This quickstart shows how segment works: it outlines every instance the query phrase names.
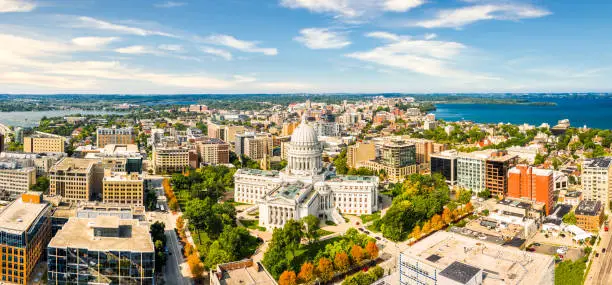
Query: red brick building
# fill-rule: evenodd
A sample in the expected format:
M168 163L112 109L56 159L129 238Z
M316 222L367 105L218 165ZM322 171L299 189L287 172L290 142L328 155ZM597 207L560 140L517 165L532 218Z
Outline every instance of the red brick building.
M507 196L515 198L522 198L546 204L545 210L547 215L552 210L554 201L553 202L554 181L553 170L535 168L527 165L518 165L509 170L508 175L508 187Z

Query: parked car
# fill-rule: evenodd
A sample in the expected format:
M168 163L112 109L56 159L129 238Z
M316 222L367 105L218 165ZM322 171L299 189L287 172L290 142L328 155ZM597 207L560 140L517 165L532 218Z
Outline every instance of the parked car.
M537 250L535 248L531 247L526 249L528 250L527 251L531 252L535 252Z
M606 252L606 248L602 248L602 253L605 253Z

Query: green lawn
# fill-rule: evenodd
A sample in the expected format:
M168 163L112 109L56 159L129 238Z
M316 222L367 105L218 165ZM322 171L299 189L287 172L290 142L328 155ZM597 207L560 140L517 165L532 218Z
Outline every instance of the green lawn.
M259 221L257 220L240 220L240 224L241 222L246 228L251 229L263 231L265 231L265 228L259 226Z
M317 232L319 236L319 237L323 237L328 235L333 234L333 232L322 229L318 229L320 230L317 230Z
M379 228L378 230L373 224L371 225L366 226L366 229L372 232L380 232Z
M360 217L363 224L368 223L368 222L377 220L381 218L381 213L379 212L375 212L375 213L368 215L361 215Z

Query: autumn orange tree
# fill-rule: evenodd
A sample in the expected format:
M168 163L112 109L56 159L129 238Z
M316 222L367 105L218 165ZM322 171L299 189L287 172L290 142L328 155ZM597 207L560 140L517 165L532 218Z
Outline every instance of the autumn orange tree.
M434 230L438 230L442 228L445 225L443 225L441 216L436 214L436 215L433 216L430 221L431 225Z
M332 279L334 272L333 268L332 263L329 259L323 257L319 259L317 268L317 272L318 276L322 281L326 282Z
M369 258L373 260L377 258L379 253L379 251L378 247L374 241L369 241L367 244L365 249L368 254Z
M311 262L307 262L303 264L302 265L299 273L297 276L299 281L303 283L306 283L311 281L314 280L314 266Z
M176 228L180 230L181 229L183 229L184 225L185 225L184 220L182 216L179 216L176 221Z
M431 230L431 226L429 222L428 221L424 223L421 230L423 234L428 234Z
M445 208L443 211L442 215L442 219L445 224L449 224L451 223L453 219L452 214L450 210L451 209Z
M357 245L353 245L350 252L353 259L356 264L360 264L363 259L363 249L361 246Z
M469 213L473 211L474 209L474 208L471 202L468 202L464 207L465 213Z
M297 284L297 280L295 272L291 271L285 271L280 275L278 283L280 285L295 285Z
M204 271L204 268L199 257L196 253L193 253L187 257L187 262L193 276L197 277L201 276Z
M348 269L350 265L350 261L348 255L344 252L340 252L335 254L334 263L336 269L340 271L344 271Z
M419 239L421 236L422 235L420 226L416 225L413 229L413 230L410 235L411 235L411 237L415 239Z

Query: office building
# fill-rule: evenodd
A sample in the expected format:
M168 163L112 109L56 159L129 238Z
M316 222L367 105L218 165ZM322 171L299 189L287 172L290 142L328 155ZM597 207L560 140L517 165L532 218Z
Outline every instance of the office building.
M152 155L152 164L155 175L163 173L170 174L176 172L182 172L189 168L190 164L190 153L188 148L171 143L162 143L153 146Z
M282 136L291 136L294 130L298 127L300 123L299 121L294 121L296 122L284 122L282 126L281 135Z
M234 151L238 157L245 155L244 151L245 147L245 143L247 139L250 139L255 137L255 133L251 132L246 132L241 134L237 134L235 137Z
M141 206L144 205L144 181L143 176L135 172L129 174L125 172L113 172L106 168L103 180L103 187L102 194L103 202L107 203L123 205L137 205Z
M58 161L62 158L66 156L66 153L35 153L13 152L2 152L0 155L0 161L4 159L9 160L14 160L19 161L25 166L32 166L36 168L36 176L46 176L51 167Z
M72 202L87 201L95 198L101 191L103 173L103 169L98 165L99 161L95 159L83 159L67 157L62 159L49 170L50 182L50 195L55 196L60 196L66 201Z
M384 172L390 181L397 182L402 181L407 176L417 172L416 153L416 148L414 144L407 142L403 140L394 138L395 139L387 139L376 144L377 150L376 160L370 160L357 163L357 168L364 167L378 173Z
M430 174L438 173L443 175L447 183L451 185L455 185L457 180L457 152L453 150L449 151L445 151L438 153L430 155Z
M139 151L138 146L134 144L120 145L122 144L108 144L98 151L100 152L90 152L85 155L85 158L92 159L96 159L100 161L104 169L110 169L115 172L142 173L143 167L143 156Z
M376 151L375 144L370 142L371 143L365 142L358 142L357 144L351 145L347 147L346 163L349 168L357 168L358 163L370 160L374 160L376 157Z
M208 132L208 138L215 138L220 139L226 142L231 142L236 140L236 135L246 132L244 126L223 125L214 123L209 121L207 128Z
M135 140L135 136L133 128L129 127L125 128L119 128L114 127L110 128L97 128L96 134L97 138L97 147L102 148L109 144L122 145L130 144L134 144Z
M508 188L508 170L514 166L517 162L517 156L509 155L504 151L495 151L486 159L485 168L486 168L485 183L485 188L489 190L493 196L505 196Z
M576 217L576 225L582 229L586 231L597 233L601 225L604 220L604 207L601 201L587 200L583 200L577 207L574 212Z
M70 218L51 240L47 249L48 284L127 284L154 285L154 276L155 252L148 225L137 220L121 219L115 216L98 216L92 219L82 218Z
M207 140L200 142L196 145L200 163L208 165L227 164L229 163L229 144L219 139L207 139Z
M23 138L23 151L27 153L49 153L65 152L65 144L66 140L64 137L56 135L39 132L34 133L36 134Z
M492 151L477 151L470 153L458 153L457 162L457 185L464 188L478 193L479 192L485 189L486 173L486 161Z
M553 171L548 169L541 169L526 165L518 165L508 170L508 187L507 196L514 198L521 198L530 200L540 202L545 204L546 215L548 215L554 206L554 198L553 194L554 190L554 180Z
M513 247L507 247L495 244L446 231L438 231L432 235L419 241L400 254L399 261L399 285L415 285L460 284L481 285L513 284L520 285L545 284L554 284L555 272L554 256L524 251Z
M244 142L244 155L254 160L262 159L266 156L273 156L273 140L271 135L264 133L256 134L251 138L246 138Z
M19 284L28 284L32 279L32 271L38 262L45 253L45 248L51 237L50 205L42 200L42 193L34 193L30 192L22 195L22 197L14 201L0 212L0 254L2 261L0 268L0 283Z
M205 105L193 104L189 106L189 112L204 113L207 111L208 111L208 107Z
M340 136L340 126L338 123L334 122L322 121L318 121L315 125L315 130L316 130L319 137L328 136L335 137Z
M29 191L31 185L36 184L36 169L32 160L1 157L0 160L0 192L4 192L15 197Z
M609 210L609 202L612 195L612 157L602 157L585 160L582 166L582 173L581 177L583 189L584 200L592 200L601 201L604 206Z

